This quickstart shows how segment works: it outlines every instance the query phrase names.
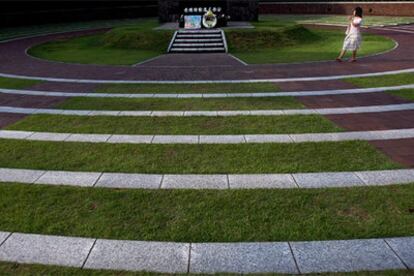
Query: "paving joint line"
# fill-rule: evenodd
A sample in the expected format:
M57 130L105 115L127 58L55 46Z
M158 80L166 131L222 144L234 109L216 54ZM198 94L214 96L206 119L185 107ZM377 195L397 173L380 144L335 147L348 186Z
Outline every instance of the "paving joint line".
M302 274L300 269L295 255L293 249L291 245L291 242L288 241L287 243L289 247L290 251L291 254L297 270L298 274L300 275Z
M369 183L362 178L358 172L353 172L353 176L354 174L364 185L365 186L369 186Z
M296 185L297 188L301 188L301 186L299 186L298 182L295 176L295 174L290 174L290 176L291 176L293 180L295 185Z
M8 239L12 236L14 232L10 232L6 238L5 238L3 242L0 243L0 248L5 244Z
M102 171L100 174L94 182L92 186L90 187L95 188L98 183L104 174Z
M410 268L398 254L391 245L387 242L386 238L382 239L384 242L395 255L405 267L408 270L410 270Z
M162 187L164 183L162 182L164 182L165 174L162 174L160 183L158 189L162 189Z
M189 250L188 261L187 270L187 274L191 273L190 272L191 266L191 255L192 247L192 243L189 243Z
M98 240L99 239L94 239L94 241L85 259L82 264L81 269L84 269L84 267L86 264L94 247Z
M46 170L44 170L43 173L41 173L39 177L38 177L31 183L29 184L36 184L36 182L40 180L43 176L47 174L48 171Z

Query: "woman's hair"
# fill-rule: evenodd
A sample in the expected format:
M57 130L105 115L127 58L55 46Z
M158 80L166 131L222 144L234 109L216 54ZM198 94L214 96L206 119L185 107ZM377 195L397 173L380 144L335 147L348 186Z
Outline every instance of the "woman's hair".
M354 11L355 11L355 15L362 18L363 16L363 11L361 7L356 7Z

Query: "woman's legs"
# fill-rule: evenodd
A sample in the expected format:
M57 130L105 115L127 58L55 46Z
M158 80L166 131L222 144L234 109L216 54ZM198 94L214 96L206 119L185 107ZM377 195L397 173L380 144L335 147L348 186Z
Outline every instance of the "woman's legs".
M346 50L343 49L340 53L336 60L339 61L341 61L345 54L346 54Z
M355 51L352 51L352 57L351 61L356 61L357 54L357 50L353 50Z

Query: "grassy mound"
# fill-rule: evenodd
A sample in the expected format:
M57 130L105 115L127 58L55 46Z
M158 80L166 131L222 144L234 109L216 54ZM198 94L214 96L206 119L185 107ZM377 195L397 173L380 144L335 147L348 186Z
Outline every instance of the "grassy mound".
M255 29L234 29L226 30L226 34L230 52L246 62L253 64L302 62L326 60L331 60L335 58L341 48L344 37L344 30L320 30L306 28L294 22L282 18L266 17L261 21L254 23ZM29 54L39 58L72 63L122 65L132 65L165 53L173 33L172 31L158 30L153 29L159 25L155 19L146 19L132 26L117 27L106 33L50 42L36 46L29 50ZM364 42L359 55L363 56L388 50L395 46L391 39L370 34L364 34Z
M151 29L150 30L139 27L121 27L113 29L105 34L102 38L104 45L107 47L122 49L135 49L146 50L161 51L165 51L171 39L172 33L171 31L155 31Z
M316 41L320 39L319 35L300 25L295 25L291 26L270 28L246 29L231 30L226 32L226 34L230 51L251 51L252 49L275 48L284 47L297 44L298 43L303 43Z

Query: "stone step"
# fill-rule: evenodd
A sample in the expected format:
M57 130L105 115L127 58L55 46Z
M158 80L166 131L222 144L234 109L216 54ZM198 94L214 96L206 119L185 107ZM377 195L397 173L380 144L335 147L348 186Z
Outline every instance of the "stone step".
M224 47L224 44L222 43L174 43L173 47L175 48L186 47L199 47L197 48L204 47Z
M193 43L213 43L222 42L224 41L220 38L216 39L210 39L206 38L208 39L176 39L175 42L180 43L190 42Z
M177 34L177 38L220 38L222 37L221 34L184 34Z
M192 48L180 48L172 47L170 51L171 52L225 52L225 48L223 47L215 48L217 47L210 47Z

